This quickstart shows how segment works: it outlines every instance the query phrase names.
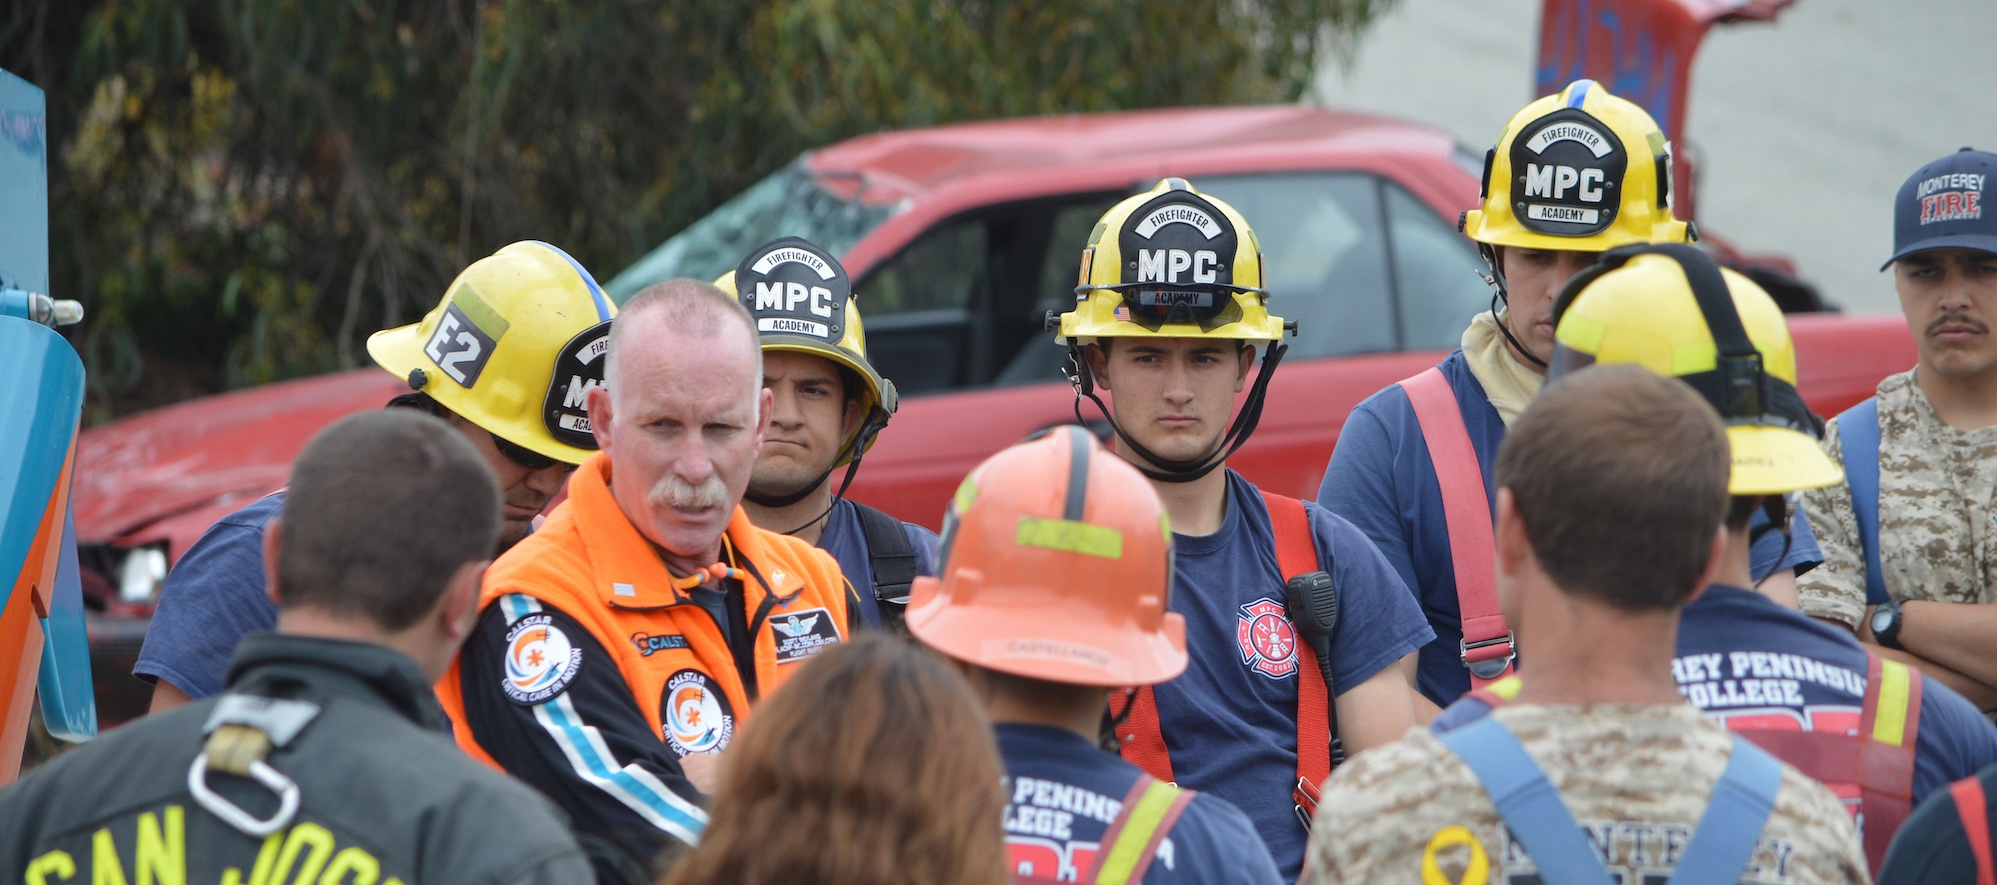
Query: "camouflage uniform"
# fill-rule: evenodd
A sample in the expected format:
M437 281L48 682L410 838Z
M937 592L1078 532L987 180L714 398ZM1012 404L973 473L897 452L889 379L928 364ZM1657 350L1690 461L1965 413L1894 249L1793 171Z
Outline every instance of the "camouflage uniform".
M1731 734L1688 705L1502 706L1492 713L1516 735L1562 795L1598 850L1606 843L1609 871L1625 870L1624 882L1646 882L1645 875L1668 875L1704 810L1731 750ZM1358 755L1332 776L1318 810L1305 883L1425 883L1424 868L1431 860L1447 882L1474 885L1538 881L1532 859L1510 839L1485 791L1468 767L1426 729L1414 729L1402 741ZM1849 813L1827 789L1784 764L1783 784L1741 883L1867 883L1866 863ZM1482 878L1470 874L1480 867L1489 870Z
M1997 496L1997 427L1961 432L1944 423L1914 381L1912 371L1889 376L1876 388L1881 426L1880 477L1880 555L1886 586L1894 597L1957 603L1989 603L1997 600L1992 591L1997 537L1992 505ZM1803 501L1826 562L1798 579L1800 602L1805 613L1856 627L1866 608L1865 566L1848 485L1842 484L1803 492ZM1843 462L1835 418L1824 443L1832 459Z

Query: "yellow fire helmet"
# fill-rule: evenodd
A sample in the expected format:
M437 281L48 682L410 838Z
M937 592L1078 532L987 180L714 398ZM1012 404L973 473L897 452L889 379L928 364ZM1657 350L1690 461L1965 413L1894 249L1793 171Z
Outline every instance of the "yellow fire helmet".
M412 389L421 392L505 442L556 461L578 464L597 450L587 414L586 392L603 384L609 330L616 308L589 273L563 250L539 241L516 242L470 265L455 278L443 299L418 323L377 332L367 340L368 352L381 367L407 380Z
M1608 252L1599 264L1576 276L1561 292L1555 304L1556 343L1548 380L1590 364L1631 363L1686 381L1712 403L1725 421L1732 451L1731 494L1739 496L1775 495L1838 484L1843 473L1820 448L1821 426L1796 389L1795 351L1784 317L1772 298L1745 276L1721 268L1702 251L1689 245L1660 244L1624 247Z
M1671 146L1651 116L1636 104L1613 95L1593 80L1576 80L1558 94L1537 99L1515 115L1485 159L1480 207L1466 212L1458 225L1470 239L1491 246L1594 252L1629 244L1692 241L1696 235L1691 225L1672 216L1670 184Z
M898 407L898 395L892 381L881 376L868 359L863 323L847 272L837 259L811 242L798 237L784 237L764 244L747 254L736 269L715 280L716 287L739 298L755 319L762 350L796 352L821 357L852 373L847 384L858 383L862 417L826 474L837 467L856 464L871 447ZM785 506L811 494L826 477L822 477L792 495L773 497L750 492L749 498L767 506ZM840 489L841 495L855 474L850 469Z
M1076 416L1081 421L1081 398L1091 398L1125 443L1157 469L1141 468L1148 477L1163 481L1188 482L1210 473L1249 437L1259 419L1268 383L1286 348L1281 339L1296 327L1268 311L1260 245L1249 223L1229 204L1201 193L1184 179L1166 178L1151 190L1115 204L1095 225L1081 259L1075 308L1056 317L1050 310L1047 322L1070 352L1068 374L1077 391ZM1162 459L1125 435L1097 394L1083 348L1106 338L1207 338L1266 343L1259 372L1239 416L1209 455L1190 460Z
M1285 323L1268 312L1259 242L1245 219L1231 205L1198 192L1184 179L1167 178L1150 191L1122 200L1099 220L1082 255L1075 308L1059 317L1058 342L1083 345L1103 337L1188 337L1275 341L1284 336Z

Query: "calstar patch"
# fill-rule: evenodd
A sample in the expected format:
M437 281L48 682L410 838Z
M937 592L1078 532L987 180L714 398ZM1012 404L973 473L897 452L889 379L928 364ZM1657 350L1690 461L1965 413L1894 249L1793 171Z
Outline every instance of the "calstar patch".
M1240 607L1237 637L1244 664L1269 677L1279 679L1287 677L1297 669L1296 635L1282 604L1267 597Z
M706 674L696 669L688 668L676 672L668 678L661 700L662 737L679 756L697 753L717 753L726 748L732 737L735 723L730 702L718 684Z
M524 704L537 704L557 695L571 682L580 667L582 654L548 614L533 614L519 619L508 629L504 664L503 691L514 702Z

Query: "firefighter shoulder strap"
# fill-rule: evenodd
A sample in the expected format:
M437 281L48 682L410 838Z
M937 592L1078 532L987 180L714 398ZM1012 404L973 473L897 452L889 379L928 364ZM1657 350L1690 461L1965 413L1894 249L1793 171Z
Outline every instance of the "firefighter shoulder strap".
M1409 398L1421 429L1441 493L1462 628L1459 656L1471 674L1474 689L1510 674L1515 653L1513 638L1500 610L1495 589L1495 540L1488 495L1477 455L1451 387L1439 368L1434 367L1399 383Z
M1862 550L1865 570L1867 605L1880 605L1890 600L1884 581L1879 544L1879 490L1880 480L1879 449L1881 442L1877 397L1865 400L1837 417L1843 467L1849 488Z
M1307 643L1295 642L1299 693L1298 724L1298 780L1292 796L1300 816L1308 818L1315 806L1318 788L1327 780L1331 768L1330 697L1320 669ZM1161 782L1174 783L1172 764L1161 732L1155 698L1150 685L1128 692L1111 692L1112 716L1123 723L1116 729L1121 757ZM1285 579L1320 570L1320 559L1308 515L1300 500L1262 491L1270 513L1279 569Z
M1503 821L1533 859L1541 880L1549 883L1614 882L1550 780L1513 734L1492 716L1436 736L1463 760L1477 777ZM1771 754L1736 736L1725 771L1713 787L1708 804L1666 885L1736 881L1752 855L1782 782L1782 766Z
M867 544L873 575L872 589L883 628L899 628L903 621L912 582L918 575L917 557L902 522L875 508L854 501Z

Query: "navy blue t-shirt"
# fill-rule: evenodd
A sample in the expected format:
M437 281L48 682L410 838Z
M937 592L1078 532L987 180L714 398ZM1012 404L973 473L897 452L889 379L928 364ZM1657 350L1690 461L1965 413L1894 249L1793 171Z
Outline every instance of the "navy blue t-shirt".
M132 674L149 682L162 678L197 701L220 693L225 686L228 664L240 640L249 633L275 630L278 609L268 597L262 549L265 526L278 515L286 493L280 490L216 522L177 562L165 581Z
M1007 773L1008 805L1005 816L1008 852L1014 875L1074 883L1093 863L1102 839L1140 775L1140 770L1067 730L1038 725L999 723L994 728ZM1247 818L1237 808L1210 793L1197 794L1167 833L1142 881L1154 885L1181 883L1209 885L1270 885L1284 881Z
M1864 649L1847 633L1781 606L1756 592L1717 584L1710 587L1682 612L1673 672L1681 690L1692 703L1723 722L1739 717L1776 717L1803 730L1855 730L1860 722L1868 665ZM1997 729L1964 698L1936 680L1922 676L1913 801L1997 762Z
M875 578L863 525L854 502L841 498L834 502L817 546L832 555L857 593L860 613L868 627L878 628L881 623L879 608L874 592ZM915 554L917 570L921 576L934 576L938 543L937 534L922 526L904 522L902 526Z
M1176 780L1183 785L1220 796L1253 820L1287 882L1300 875L1308 832L1295 813L1291 793L1296 780L1298 681L1294 631L1283 610L1285 580L1277 561L1273 531L1266 503L1254 486L1231 470L1227 471L1227 516L1218 532L1203 536L1173 535L1177 555L1169 609L1185 616L1191 661L1183 676L1154 688L1158 716ZM1341 695L1429 641L1432 634L1410 594L1373 545L1350 524L1310 502L1305 503L1321 565L1334 576L1339 611L1331 642L1334 688Z
M1443 708L1470 689L1470 677L1460 658L1461 617L1440 487L1413 407L1404 389L1396 383L1369 397L1354 409L1342 429L1318 495L1318 503L1349 521L1370 539L1418 600L1436 636L1420 652L1419 687L1430 700ZM1495 493L1492 477L1505 426L1458 350L1438 364L1455 395L1484 480L1488 506L1494 509ZM1781 566L1805 572L1823 559L1807 520L1799 510L1792 516L1790 545L1785 554L1781 532L1768 532L1758 539L1751 552L1753 573L1760 578ZM1767 519L1757 511L1754 525L1764 525Z

